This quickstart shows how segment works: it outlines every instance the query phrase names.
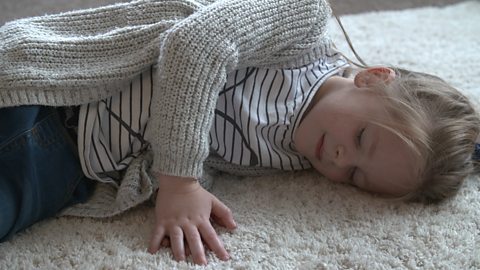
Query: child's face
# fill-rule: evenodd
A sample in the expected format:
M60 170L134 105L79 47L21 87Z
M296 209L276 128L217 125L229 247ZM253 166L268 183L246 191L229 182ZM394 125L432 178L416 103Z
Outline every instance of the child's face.
M318 94L319 98L302 120L294 136L294 143L297 150L308 159L316 170L332 181L350 183L364 190L385 195L401 196L415 188L417 180L414 153L399 137L386 129L372 123L388 121L380 97L370 92L362 85L356 85L353 80L339 77L332 77L324 84Z

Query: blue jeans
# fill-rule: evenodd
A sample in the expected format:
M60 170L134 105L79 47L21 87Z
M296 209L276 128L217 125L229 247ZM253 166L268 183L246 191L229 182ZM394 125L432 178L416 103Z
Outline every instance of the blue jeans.
M75 144L64 127L55 108L40 106L22 106L20 107L4 108L0 109L0 242L6 241L13 235L39 221L57 215L63 208L86 200L92 192L92 182L84 177L78 157L78 151Z

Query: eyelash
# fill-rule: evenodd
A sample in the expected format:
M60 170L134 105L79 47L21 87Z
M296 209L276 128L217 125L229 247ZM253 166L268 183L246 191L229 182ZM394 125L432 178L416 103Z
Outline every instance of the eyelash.
M361 144L361 142L365 128L361 128L356 137L356 143L359 147ZM349 178L351 184L353 182L353 178L357 169L357 167L353 167L351 170Z
M361 140L363 136L363 134L365 130L365 128L362 128L358 133L356 137L357 141L357 143L360 147Z

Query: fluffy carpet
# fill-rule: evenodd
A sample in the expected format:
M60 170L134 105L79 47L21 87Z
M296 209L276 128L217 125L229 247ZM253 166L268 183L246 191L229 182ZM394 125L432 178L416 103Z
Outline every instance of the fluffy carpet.
M347 186L332 184L310 171L271 177L238 179L234 178L218 179L212 191L231 208L238 224L238 229L232 233L219 229L222 238L232 257L229 262L222 262L208 253L209 264L205 269L462 269L480 269L480 180L476 177L469 178L457 197L440 205L426 206L381 200ZM480 1L472 1L442 8L425 8L344 16L343 21L359 53L371 64L389 64L437 74L463 90L475 100L480 100ZM172 258L170 250L164 249L154 256L146 252L147 241L153 222L153 208L143 206L117 217L103 220L83 218L57 218L37 224L8 242L0 245L0 269L185 269L196 268L190 262L176 263ZM343 43L337 27L333 27L332 31L339 44Z

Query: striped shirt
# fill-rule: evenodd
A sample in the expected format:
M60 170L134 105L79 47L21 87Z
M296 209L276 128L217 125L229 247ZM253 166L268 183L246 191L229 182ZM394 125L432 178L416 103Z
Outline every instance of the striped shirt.
M344 58L339 54L333 52L310 64L296 69L283 69L275 70L269 69L249 68L236 71L228 76L224 89L220 93L215 112L215 116L210 133L210 144L211 150L230 163L241 165L266 167L284 170L295 170L311 168L309 161L298 153L293 144L293 135L303 115L320 85L329 77L340 73L347 64Z
M82 169L87 178L119 185L122 178L120 172L128 166L133 158L137 157L148 144L143 140L151 110L151 99L153 92L153 67L138 76L122 89L121 93L98 102L89 103L80 107L77 139Z
M293 134L310 102L322 83L331 76L340 74L347 63L341 55L332 51L331 55L327 55L309 65L294 69L270 69L248 68L228 74L225 86L220 92L210 133L210 148L229 162L240 165L269 167L285 170L293 170L311 168L310 163L294 149ZM150 103L153 91L154 72L152 67L124 86L120 93L107 99L81 106L79 115L78 144L82 169L88 178L119 185L121 171L129 165L132 159L138 156L148 143L143 140L150 115Z

